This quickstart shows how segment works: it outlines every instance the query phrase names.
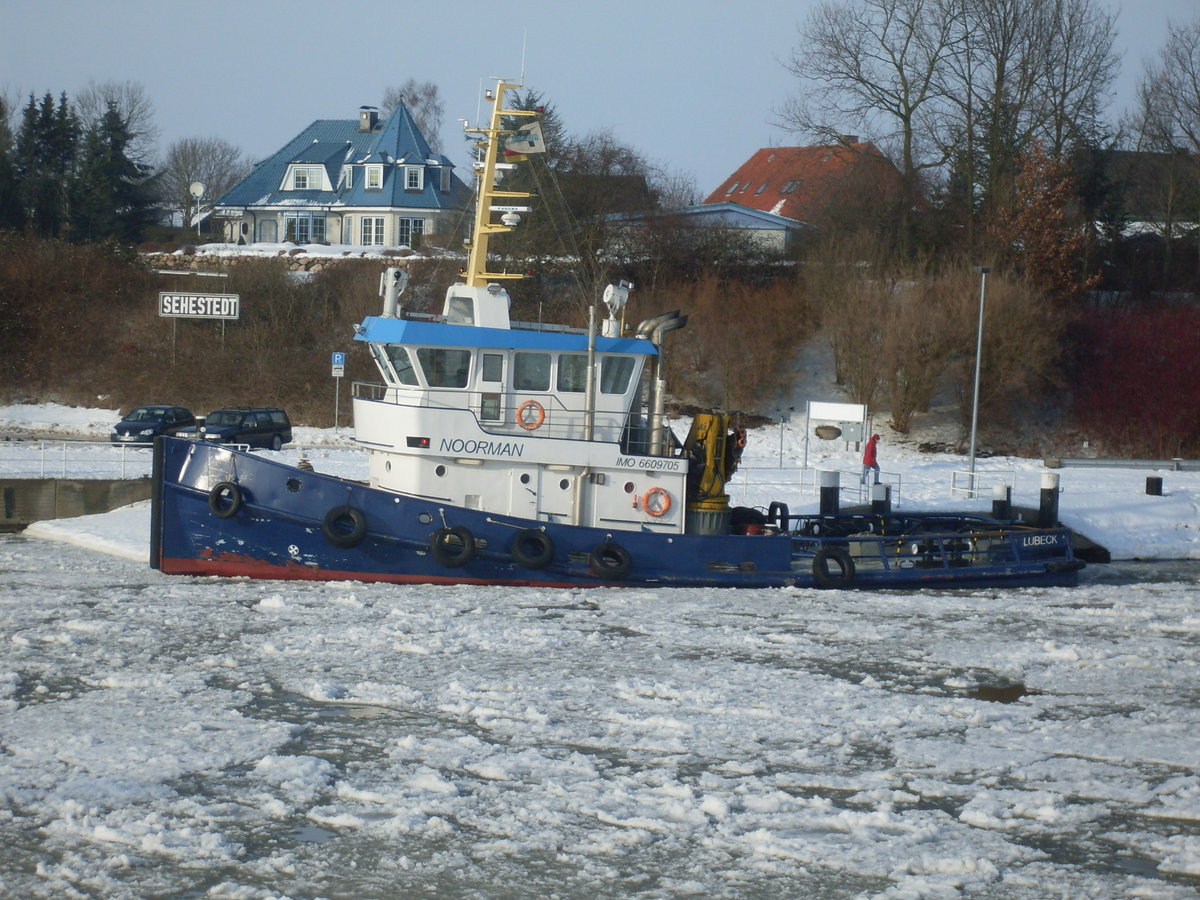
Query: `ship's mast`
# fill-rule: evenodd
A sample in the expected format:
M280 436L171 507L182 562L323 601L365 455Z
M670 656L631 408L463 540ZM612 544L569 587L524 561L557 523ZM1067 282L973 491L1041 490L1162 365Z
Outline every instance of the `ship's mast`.
M484 95L493 105L490 123L487 127L466 128L466 132L480 134L476 144L482 151L482 159L476 163L478 182L474 228L465 277L468 286L484 286L490 281L523 278L525 273L487 272L489 239L491 235L513 231L521 214L530 211L528 206L502 202L516 200L527 200L534 195L525 192L505 191L496 189L496 175L501 170L499 160L505 137L518 133L514 130L501 128L504 116L535 117L540 113L534 110L505 109L503 101L506 93L522 86L499 79L494 92L490 90ZM493 213L501 214L501 222L491 222Z

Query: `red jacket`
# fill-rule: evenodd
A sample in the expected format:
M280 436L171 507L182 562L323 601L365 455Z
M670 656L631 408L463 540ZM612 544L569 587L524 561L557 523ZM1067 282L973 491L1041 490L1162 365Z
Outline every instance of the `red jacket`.
M873 466L877 465L877 444L879 439L879 435L873 435L866 445L863 458L863 465L868 466Z

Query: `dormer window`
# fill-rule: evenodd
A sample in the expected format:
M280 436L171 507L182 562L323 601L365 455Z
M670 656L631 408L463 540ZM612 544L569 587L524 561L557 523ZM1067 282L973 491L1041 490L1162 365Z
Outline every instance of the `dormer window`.
M366 190L381 190L383 179L383 167L380 165L367 165L365 175L366 179L365 186Z
M321 190L322 181L319 167L295 166L291 169L291 190Z
M447 167L442 167L439 171L439 187L441 192L445 193L450 190L450 169Z
M345 189L349 189L353 187L353 173L354 167L351 165L346 165L342 167L340 178L340 183L339 187Z
M405 187L406 191L419 191L423 190L424 170L422 166L405 166Z

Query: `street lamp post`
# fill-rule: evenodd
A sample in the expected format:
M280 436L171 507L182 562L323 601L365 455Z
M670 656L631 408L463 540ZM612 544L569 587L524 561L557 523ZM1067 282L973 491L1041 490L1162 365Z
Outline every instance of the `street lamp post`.
M970 440L970 489L972 498L975 497L976 438L980 387L980 378L987 275L990 271L990 267L980 266L974 266L974 271L980 273L981 278L976 352L975 361L973 398Z

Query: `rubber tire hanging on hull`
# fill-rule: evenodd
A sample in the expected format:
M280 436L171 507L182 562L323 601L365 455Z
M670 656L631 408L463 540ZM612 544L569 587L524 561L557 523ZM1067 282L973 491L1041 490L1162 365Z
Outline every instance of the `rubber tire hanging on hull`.
M532 528L520 531L514 539L511 550L511 555L514 562L524 568L536 570L546 567L553 560L555 549L552 538L540 529Z
M229 481L223 481L213 486L208 495L208 504L211 511L217 516L223 519L228 519L235 515L242 505L243 499L242 491L238 485Z
M593 548L589 554L588 561L590 573L597 577L612 580L621 580L627 577L631 572L633 563L632 558L627 550L620 545L612 541L605 541Z
M854 561L845 550L839 547L822 547L815 554L812 566L814 579L819 587L830 589L846 589L852 587L856 572ZM835 563L839 571L835 574L830 567L831 560Z
M348 548L356 546L366 535L366 522L364 514L356 508L347 505L331 508L325 515L322 526L322 532L327 541L337 547Z
M475 540L471 531L464 526L454 526L437 530L430 538L430 549L435 559L442 565L448 568L454 568L464 565L473 557L476 547Z

